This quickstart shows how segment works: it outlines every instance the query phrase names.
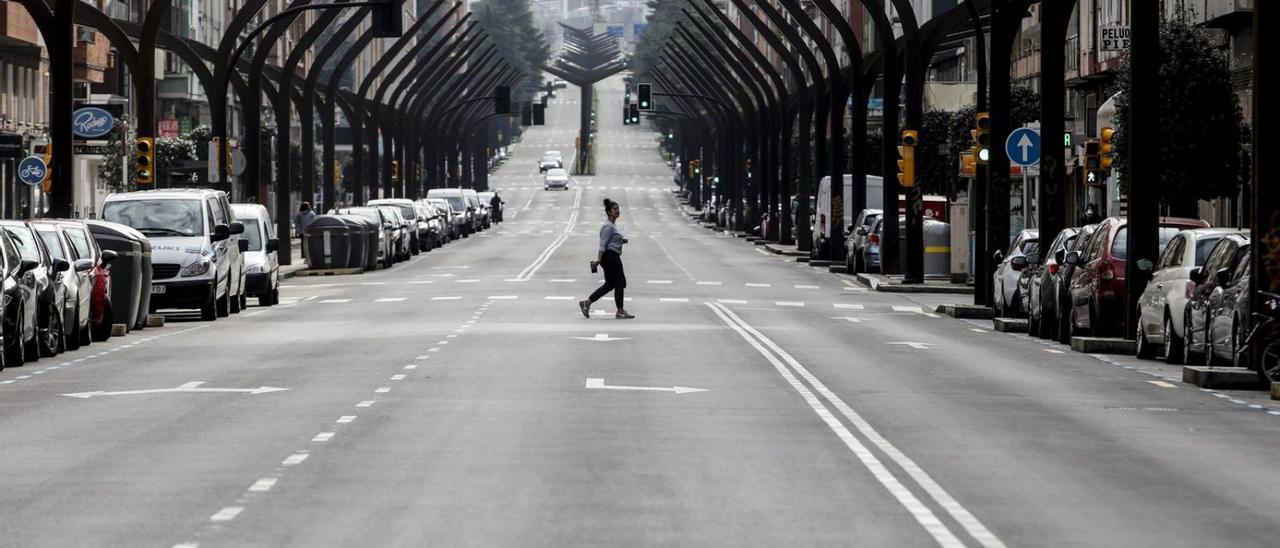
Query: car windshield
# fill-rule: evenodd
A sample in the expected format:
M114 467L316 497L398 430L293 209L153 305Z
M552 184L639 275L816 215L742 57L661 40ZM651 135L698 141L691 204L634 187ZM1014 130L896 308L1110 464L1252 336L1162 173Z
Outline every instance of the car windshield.
M381 224L382 220L377 211L370 208L351 208L338 211L341 214L353 215L370 220L377 224Z
M255 218L241 218L240 221L244 226L244 231L243 236L248 242L248 251L261 251L263 247L259 224L259 220Z
M548 177L557 177L566 176L567 172L561 168L555 168L557 169L552 169L547 172Z
M448 197L446 199L451 209L455 212L465 211L467 207L464 200L461 196L454 196Z
M1127 226L1119 228L1116 234L1112 246L1111 254L1115 258L1121 260L1127 260ZM1159 248L1157 254L1163 253L1166 247L1182 228L1161 226L1158 233Z
M877 219L879 218L879 214L868 214L864 220L864 225L870 225L874 224Z
M23 227L6 227L5 229L12 239L18 248L21 259L26 260L39 261L40 257L39 250L30 229Z
M63 247L58 235L55 231L43 230L39 230L38 234L48 250L51 257L57 259L69 260Z
M412 205L408 204L396 204L400 211L403 218L407 220L412 220L416 219L416 214L414 209Z
M1222 236L1220 235L1204 236L1197 239L1196 243L1195 266L1204 266L1205 263L1214 246Z
M103 208L103 220L128 225L149 236L196 236L204 234L200 210L201 202L197 200L178 200L141 199L137 200L124 200L108 202Z

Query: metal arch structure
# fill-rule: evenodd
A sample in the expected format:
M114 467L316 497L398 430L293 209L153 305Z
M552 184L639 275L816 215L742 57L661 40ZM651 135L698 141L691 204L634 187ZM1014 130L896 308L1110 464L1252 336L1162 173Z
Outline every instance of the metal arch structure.
M580 169L586 166L590 143L591 106L594 94L593 87L595 83L619 72L625 68L622 53L614 38L604 35L597 35L586 29L579 29L560 23L564 37L561 55L552 63L543 67L545 71L580 87L581 93L578 158L576 164Z

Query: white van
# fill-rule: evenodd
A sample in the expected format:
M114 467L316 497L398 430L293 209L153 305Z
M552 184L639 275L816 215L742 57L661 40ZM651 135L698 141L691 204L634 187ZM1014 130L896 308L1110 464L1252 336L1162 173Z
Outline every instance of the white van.
M105 199L101 214L103 220L127 225L143 233L152 243L153 283L151 289L151 308L195 308L200 310L202 319L211 320L239 311L244 305L244 266L239 235L244 232L244 225L237 221L224 192L204 189L169 189L112 194Z
M819 188L816 197L816 203L813 238L816 243L831 234L832 205L828 199L828 190L831 184L830 176L824 176L820 181ZM866 175L866 209L882 209L883 195L883 180L882 176ZM858 215L861 211L853 211L847 206L851 203L853 180L853 176L846 173L843 177L843 187L841 207L842 227L848 227L852 225L854 217Z
M260 204L232 204L232 209L238 221L244 225L243 239L248 242L244 257L246 295L257 297L259 306L271 306L279 303L279 268L278 255L279 241L276 235L275 226L266 207Z
M428 190L427 199L442 199L447 202L455 217L455 224L463 238L475 231L475 210L468 202L461 189L457 188L436 188Z

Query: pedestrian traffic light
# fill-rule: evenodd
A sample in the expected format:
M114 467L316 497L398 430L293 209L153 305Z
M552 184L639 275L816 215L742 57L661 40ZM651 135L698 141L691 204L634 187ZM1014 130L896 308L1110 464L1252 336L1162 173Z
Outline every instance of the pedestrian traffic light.
M990 129L990 114L986 112L977 112L975 119L975 129L971 130L971 136L974 142L973 149L973 154L979 164L985 164L989 161Z
M142 185L147 185L154 184L154 140L150 137L138 137L135 146L135 166L134 179L135 183Z
M535 126L545 125L545 104L533 104L532 121Z
M652 86L648 83L640 83L638 87L639 109L647 111L653 109L652 98Z
M1086 170L1092 171L1099 170L1101 166L1100 155L1100 150L1101 146L1099 140L1087 140L1084 146L1085 166Z
M496 86L494 92L495 114L509 114L511 110L511 89L507 86Z
M371 32L374 37L400 37L403 33L403 11L398 0L373 0L370 23L371 27Z
M914 130L903 130L901 134L901 145L897 146L900 158L898 162L899 173L898 178L900 185L904 188L911 188L916 186L915 181L915 168L914 149L917 144L918 138L918 133Z
M638 105L634 103L629 105L629 115L631 124L639 124L640 120L640 117Z
M1099 161L1100 169L1107 171L1111 170L1114 157L1114 144L1113 142L1116 131L1110 127L1105 127L1100 130L1099 157Z

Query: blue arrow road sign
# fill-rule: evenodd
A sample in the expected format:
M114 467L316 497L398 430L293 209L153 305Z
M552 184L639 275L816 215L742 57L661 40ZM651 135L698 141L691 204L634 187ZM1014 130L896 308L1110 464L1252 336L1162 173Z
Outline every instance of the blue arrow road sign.
M1006 141L1006 152L1012 163L1024 167L1040 163L1041 145L1040 133L1036 130L1025 127L1012 130Z
M45 180L48 167L40 156L29 156L20 161L18 166L19 178L23 183L31 186L35 186L41 184Z

